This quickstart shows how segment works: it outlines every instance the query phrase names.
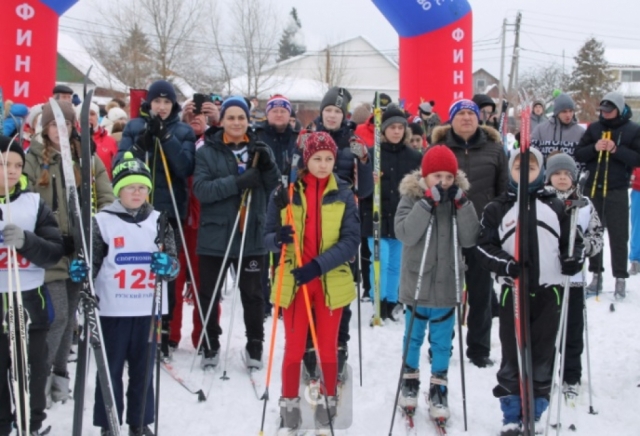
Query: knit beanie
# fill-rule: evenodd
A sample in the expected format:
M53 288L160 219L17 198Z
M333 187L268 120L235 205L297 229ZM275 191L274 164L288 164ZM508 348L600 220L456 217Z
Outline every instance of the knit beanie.
M379 105L382 110L386 110L389 105L392 104L392 100L390 96L385 93L381 93L378 95ZM376 104L375 97L374 95L374 100L372 105L374 108Z
M454 154L448 146L444 145L435 145L427 149L427 151L423 157L421 167L423 177L435 172L444 171L451 173L455 176L458 170L458 163Z
M74 127L76 123L76 114L73 106L71 102L65 101L57 101L57 102L61 109L64 117L66 121L70 122ZM40 121L44 130L51 122L55 121L55 119L52 108L50 103L46 103L42 108L42 113Z
M428 102L424 102L419 105L419 111L424 114L426 115L430 115L433 111L433 106L435 105L435 101L430 101Z
M477 104L471 100L466 99L462 99L454 102L451 106L449 110L449 120L453 120L457 113L465 109L471 110L475 113L479 120L480 118L479 109Z
M4 153L8 151L15 152L21 156L23 164L24 166L25 160L25 154L23 149L20 145L18 141L14 140L8 136L0 135L0 153Z
M117 198L121 189L129 185L137 183L148 187L151 192L153 187L152 182L152 176L149 168L144 162L139 159L135 158L131 152L125 152L122 160L114 167L112 172L113 178L112 182L114 194Z
M535 192L543 186L545 178L544 160L541 152L537 148L531 147L529 149L531 153L538 163L540 168L540 172L538 176L534 181L529 183L529 192ZM521 151L522 150L518 148L511 151L511 153L508 164L509 172L509 179L510 187L516 189L518 185L513 179L511 174L511 170L516 159L516 158L520 156Z
M550 179L552 175L559 171L564 170L568 171L573 182L577 180L578 173L578 169L576 164L573 158L568 155L564 153L559 153L552 156L548 157L546 164L546 178L545 183L550 183Z
M412 135L420 135L420 136L424 135L424 130L421 122L413 122L409 124L409 128L411 129Z
M554 116L558 116L558 114L567 109L571 110L575 110L575 104L572 98L568 94L562 93L555 98L553 112Z
M397 106L391 103L383 113L381 119L381 132L383 133L391 124L396 123L401 123L405 129L408 125L408 122L405 116L405 113Z
M348 107L352 97L348 90L344 88L338 87L331 87L324 96L321 102L320 112L322 112L325 107L332 105L338 107L342 111L345 116L348 112Z
M231 107L240 107L245 113L248 120L250 117L249 111L249 107L244 97L240 96L230 96L224 100L221 106L220 115L220 119L221 121L224 117L226 110Z
M151 84L148 91L146 101L150 103L155 99L161 97L166 98L174 104L177 102L177 98L175 90L172 84L164 80L159 80Z
M279 94L276 94L267 101L265 114L266 113L268 114L271 109L279 107L279 108L283 108L291 114L292 113L292 109L290 101L284 96Z
M303 162L306 167L310 158L318 151L327 150L331 152L336 159L337 153L337 147L335 142L327 132L314 132L309 134L305 140L303 155Z
M490 97L486 94L475 94L472 98L472 100L478 107L480 109L487 106L491 106L492 108L492 112L495 112L496 108L496 105L492 98Z

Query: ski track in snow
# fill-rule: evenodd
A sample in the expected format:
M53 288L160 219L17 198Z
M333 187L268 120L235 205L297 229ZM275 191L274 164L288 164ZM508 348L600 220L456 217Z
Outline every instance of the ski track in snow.
M565 429L572 423L578 428L576 432L560 432L572 435L632 435L640 433L640 415L636 415L640 376L638 372L640 334L636 329L640 303L640 276L632 276L627 282L627 299L616 304L616 312L610 312L609 305L613 300L612 293L602 295L599 302L592 298L587 299L593 383L593 403L598 415L588 415L588 392L586 356L583 352L583 383L578 405L574 411L563 406L562 415ZM200 403L166 373L161 372L159 434L163 436L182 435L259 435L263 403L257 400L239 355L245 342L241 304L237 304L227 367L228 381L221 380L231 309L231 297L226 295L222 311L222 352L220 366L215 372L202 375L197 359L193 373L189 372L194 350L191 344L191 307L185 305L181 344L174 356L173 363L183 377L206 391L212 385L206 402ZM370 328L368 323L373 311L370 304L362 302L363 386L359 386L357 323L357 308L355 300L352 305L351 335L349 363L352 367L353 381L353 423L348 429L336 430L335 435L388 435L400 366L404 322L388 323L383 327ZM498 318L493 323L491 357L497 362L493 368L478 369L465 358L465 368L468 416L468 432L464 433L458 340L454 338L454 349L449 372L449 401L451 416L448 426L448 435L498 435L501 424L501 414L498 400L491 395L500 359L500 346L498 338ZM279 418L279 400L284 338L282 321L278 321L278 329L265 422L265 435L276 435ZM43 427L53 426L50 436L71 435L73 402L69 401L65 404L54 404ZM92 423L95 382L95 363L92 355L87 383L83 435L97 436L101 433ZM428 407L420 394L419 410L416 416L417 435L435 435L436 431L428 418ZM428 342L422 348L421 369L421 391L427 390L429 378ZM263 388L273 317L265 323L264 369L257 374ZM393 435L405 435L403 419L397 413ZM604 291L612 291L615 279L608 275L604 280ZM605 241L606 270L610 270L608 241ZM76 364L70 363L69 369L73 383ZM128 429L125 423L122 434L126 436ZM551 421L555 422L555 406ZM127 385L125 370L125 390Z

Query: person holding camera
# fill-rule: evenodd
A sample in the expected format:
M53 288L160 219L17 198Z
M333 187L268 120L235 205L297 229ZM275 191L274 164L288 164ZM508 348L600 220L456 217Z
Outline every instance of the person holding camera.
M154 187L149 199L155 210L167 213L170 225L176 231L186 217L188 200L188 178L193 174L195 163L195 143L196 139L193 129L179 119L180 106L177 102L177 96L174 88L168 81L160 80L153 83L149 88L146 101L141 105L139 118L132 119L125 128L114 163L114 167L122 160L125 152L130 152L149 166L151 170ZM164 359L170 359L169 342L169 325L175 304L175 282L170 282L169 287L169 315L163 319L161 351ZM175 212L170 189L175 199L177 212ZM176 233L176 241L180 240ZM164 171L167 167L169 174ZM178 252L182 249L178 245Z

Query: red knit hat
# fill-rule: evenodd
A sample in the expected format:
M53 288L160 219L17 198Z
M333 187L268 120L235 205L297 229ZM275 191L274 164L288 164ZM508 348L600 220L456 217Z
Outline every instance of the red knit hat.
M457 174L458 164L456 157L449 147L445 145L434 145L428 149L423 158L421 167L422 171L422 176L425 177L429 174L436 172L443 171L449 172L455 176Z
M325 132L313 132L306 138L304 147L303 158L304 165L306 166L312 155L319 151L326 150L330 151L333 155L335 160L337 153L337 147L331 136Z

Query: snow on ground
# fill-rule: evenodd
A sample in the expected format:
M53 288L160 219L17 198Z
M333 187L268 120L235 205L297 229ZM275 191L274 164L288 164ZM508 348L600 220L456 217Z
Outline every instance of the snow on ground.
M615 305L615 312L610 312L611 293L602 294L599 302L592 298L587 301L591 354L593 403L598 415L588 415L588 389L585 354L583 358L583 387L579 405L574 412L563 407L564 425L575 424L578 432L565 432L572 435L640 435L640 416L637 412L640 352L640 333L636 327L640 310L640 277L636 276L627 281L628 296L625 301ZM194 355L190 340L190 321L182 328L183 339L174 357L174 364L191 383L210 389L207 402L201 403L165 373L161 373L159 434L163 436L184 435L223 435L230 436L259 435L263 403L257 399L242 364L240 353L245 344L240 302L238 300L231 339L229 355L222 354L221 367L226 364L229 380L221 380L222 368L213 373L203 374L197 363L193 373L188 372ZM362 340L363 386L358 385L358 362L357 307L354 301L349 359L353 375L353 423L348 429L336 431L336 435L388 435L394 397L400 369L403 323L393 323L373 329L368 324L373 310L369 304L362 304ZM464 433L458 341L456 337L449 375L451 417L448 428L449 435L497 435L502 424L498 401L492 395L497 367L480 369L465 361L468 420L468 432ZM270 400L266 407L265 435L276 435L279 412L277 401L279 396L284 338L282 324L279 321L270 390ZM63 405L58 403L50 410L46 425L53 425L52 436L71 435L73 405L71 401ZM93 361L87 385L83 435L98 436L100 430L92 426L93 400L95 382L95 365ZM435 430L427 418L427 406L422 395L416 422L420 435L436 435ZM228 337L232 298L227 296L223 305L221 344L224 350ZM491 357L499 362L498 320L494 319ZM428 385L429 364L425 344L421 363L423 392ZM393 435L405 435L403 419L397 415ZM271 317L266 324L265 363L271 332ZM609 276L604 279L605 291L614 289L614 280ZM259 381L264 384L266 366L259 374ZM608 246L606 252L606 269L610 270ZM190 320L190 309L185 309L185 319ZM75 364L69 364L73 379Z

